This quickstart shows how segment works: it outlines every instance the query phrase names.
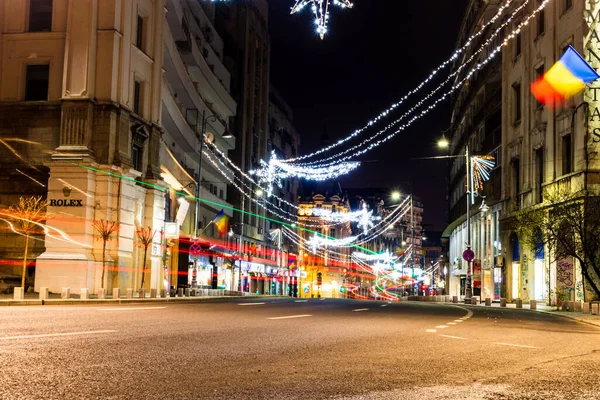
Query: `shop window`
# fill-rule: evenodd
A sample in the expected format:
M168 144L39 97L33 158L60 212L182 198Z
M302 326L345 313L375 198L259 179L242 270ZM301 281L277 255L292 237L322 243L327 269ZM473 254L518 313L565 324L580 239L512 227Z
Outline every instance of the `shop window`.
M48 63L43 65L26 65L26 78L25 101L48 101L49 73L49 67Z
M30 0L29 5L29 32L50 32L52 27L52 16L53 0Z

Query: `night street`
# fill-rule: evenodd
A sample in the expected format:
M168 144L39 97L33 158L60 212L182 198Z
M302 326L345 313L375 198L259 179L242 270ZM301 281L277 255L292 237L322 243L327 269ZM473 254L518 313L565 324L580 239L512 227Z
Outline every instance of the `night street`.
M115 306L82 306L6 307L0 310L0 347L3 369L0 378L0 399L67 399L72 398L159 399L402 399L406 398L475 399L598 399L598 386L585 384L600 380L600 330L596 327L540 312L431 304L322 299L301 300L265 298L225 303L174 305L164 303Z

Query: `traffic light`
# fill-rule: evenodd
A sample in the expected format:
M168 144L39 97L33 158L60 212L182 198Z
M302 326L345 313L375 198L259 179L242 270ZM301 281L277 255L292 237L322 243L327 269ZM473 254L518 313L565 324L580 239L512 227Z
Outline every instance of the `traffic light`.
M344 293L346 289L345 286L340 286L340 292L343 293Z
M317 274L317 284L318 286L322 286L322 274L323 273L319 272Z

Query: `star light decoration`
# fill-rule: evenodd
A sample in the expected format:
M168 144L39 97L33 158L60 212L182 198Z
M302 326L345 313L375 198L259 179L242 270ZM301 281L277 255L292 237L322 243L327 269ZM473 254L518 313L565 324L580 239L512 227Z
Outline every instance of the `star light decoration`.
M472 188L471 198L474 205L474 198L476 194L483 189L483 183L490 179L490 172L493 168L495 166L494 157L486 155L487 156L477 156L471 157L471 174L472 180L471 184ZM467 181L467 185L469 184Z
M377 216L373 216L373 211L369 211L365 202L362 203L362 208L358 222L357 226L363 229L363 234L367 234L369 230L374 226L374 220L378 220L382 218Z
M291 9L291 14L294 14L300 11L306 6L310 4L314 14L317 33L319 34L322 40L327 31L327 27L329 18L329 13L330 3L341 8L352 8L353 4L348 0L296 0L295 4Z
M337 164L324 167L300 166L280 160L277 157L274 150L269 161L260 160L261 168L249 171L250 174L258 177L258 182L264 189L269 198L273 193L273 185L283 189L283 179L293 178L320 181L326 181L348 173L359 167L360 162L342 162Z

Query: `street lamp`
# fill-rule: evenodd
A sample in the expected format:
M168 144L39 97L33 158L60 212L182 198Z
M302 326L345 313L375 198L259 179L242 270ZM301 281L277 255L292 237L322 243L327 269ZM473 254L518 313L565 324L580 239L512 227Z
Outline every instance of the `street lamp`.
M471 168L471 156L470 156L468 144L466 144L464 157L466 162L465 167L466 171L467 191L467 205L466 210L467 232L467 241L466 246L469 251L471 248L471 238L470 215L470 208L471 204L474 200L473 193L473 178ZM471 261L467 261L467 278L465 284L465 299L469 299L473 296L472 285L472 268ZM438 147L443 148L448 148L448 140L443 136L438 142ZM462 157L459 155L455 157Z
M393 191L395 192L392 192L391 196L392 200L397 201L401 198L401 193L397 191Z

